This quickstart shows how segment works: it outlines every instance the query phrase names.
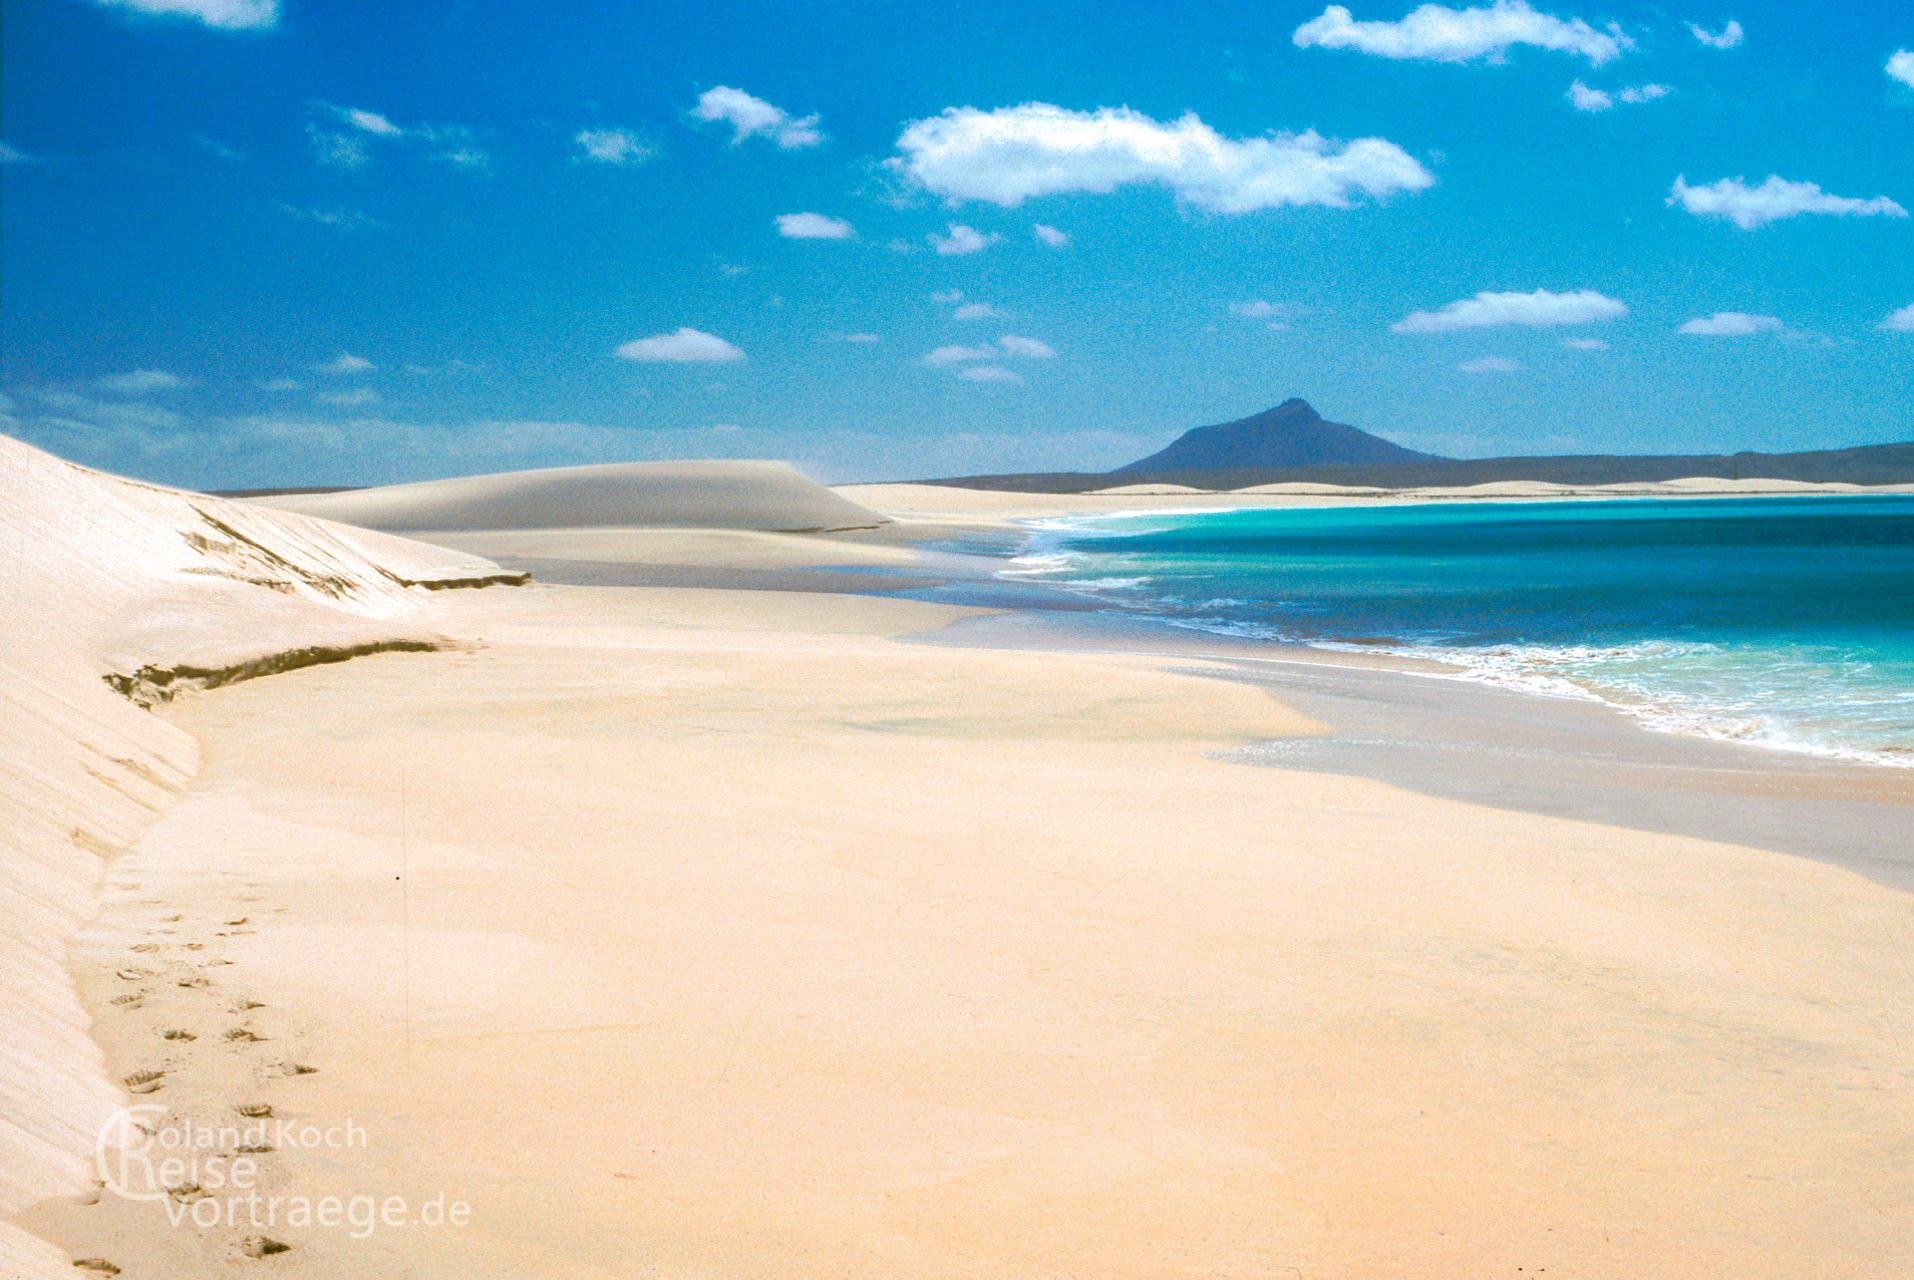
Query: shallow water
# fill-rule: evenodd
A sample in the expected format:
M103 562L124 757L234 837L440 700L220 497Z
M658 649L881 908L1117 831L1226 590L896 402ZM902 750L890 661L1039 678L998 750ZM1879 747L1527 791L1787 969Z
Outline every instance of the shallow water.
M1914 765L1914 496L1389 505L1094 517L1040 523L1006 573L1052 582L1118 610L1174 625L1251 639L1431 655L1459 665L1471 680L1618 705L1657 728L1887 764Z

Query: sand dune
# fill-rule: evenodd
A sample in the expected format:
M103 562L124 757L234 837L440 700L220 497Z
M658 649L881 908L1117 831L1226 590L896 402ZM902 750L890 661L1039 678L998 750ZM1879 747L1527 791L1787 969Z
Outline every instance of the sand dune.
M549 469L460 478L323 494L272 496L253 501L281 509L375 529L403 532L487 529L535 529L643 527L725 528L782 532L819 531L877 527L887 518L832 492L783 463L763 461L689 461L616 464Z
M1160 496L1208 494L1214 491L1181 484L1165 483L1152 484L1144 483L1115 486L1091 491L1094 494L1102 496Z
M477 557L292 515L123 480L70 464L0 435L0 580L6 605L0 631L0 820L7 842L0 864L0 1006L7 1010L7 1035L0 1039L0 1214L89 1185L94 1134L124 1096L107 1077L67 971L67 941L92 914L107 854L131 842L185 784L198 765L194 741L110 687L149 701L164 698L183 684L213 684L362 649L435 646L441 638L418 621L426 587L494 580L498 566ZM0 1275L71 1274L64 1262L21 1233L0 1224ZM136 1002L143 988L135 978L123 994Z

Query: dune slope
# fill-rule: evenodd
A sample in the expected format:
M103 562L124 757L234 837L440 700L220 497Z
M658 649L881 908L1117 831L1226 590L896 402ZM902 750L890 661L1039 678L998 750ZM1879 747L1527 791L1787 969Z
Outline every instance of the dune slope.
M0 1047L0 1215L89 1185L95 1133L125 1095L105 1074L66 967L66 941L91 917L108 855L132 841L191 777L198 763L194 741L138 705L165 698L184 685L206 685L382 648L435 647L441 638L420 622L428 588L513 580L484 559L312 519L133 482L87 470L0 435L0 781L0 1008L7 1012ZM0 1223L0 1275L71 1274L64 1261L33 1239ZM140 1000L141 975L128 969L126 999Z
M638 527L722 528L782 532L807 532L877 527L888 518L837 495L783 463L764 461L692 461L632 463L558 468L468 477L323 494L283 495L252 499L256 503L374 529L408 532L478 529L527 529Z

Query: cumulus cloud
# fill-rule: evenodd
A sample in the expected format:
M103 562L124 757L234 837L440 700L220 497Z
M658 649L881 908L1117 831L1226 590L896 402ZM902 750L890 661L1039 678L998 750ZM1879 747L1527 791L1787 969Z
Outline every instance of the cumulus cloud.
M1463 329L1515 326L1550 327L1606 321L1628 314L1626 304L1592 290L1557 293L1539 289L1529 293L1483 291L1469 299L1453 302L1435 311L1416 311L1391 327L1398 334L1427 333Z
M1910 87L1914 87L1914 51L1906 50L1898 50L1888 58L1884 71L1888 76Z
M744 352L733 344L712 334L688 327L682 327L671 333L656 335L623 343L615 350L618 357L634 361L653 363L713 363L737 361L745 358Z
M583 129L575 135L574 142L580 151L574 157L576 161L621 166L643 163L656 155L656 149L631 130L617 128Z
M973 320L1000 317L1001 313L992 304L985 302L975 302L958 306L953 313L953 317L958 320Z
M1256 319L1276 319L1282 315L1283 309L1276 304L1260 299L1230 303L1228 308L1231 314L1241 317Z
M924 363L932 367L942 367L963 362L995 359L999 353L995 347L989 345L971 346L953 344L937 347L923 358Z
M1071 238L1069 234L1049 225L1039 223L1032 226L1033 236L1042 244L1051 248L1062 248L1069 245Z
M943 367L962 364L966 365L1006 358L1047 360L1057 358L1057 352L1047 344L1039 340L1014 334L1005 334L994 344L968 345L955 344L937 347L923 358L923 363L932 367ZM967 370L959 376L970 376Z
M880 343L881 339L878 334L865 332L845 334L843 340L848 343L864 345Z
M703 92L691 114L700 121L729 123L734 131L733 146L753 136L765 136L784 149L799 149L817 145L824 139L817 127L820 116L814 115L795 119L785 111L742 90L726 86L719 86Z
M968 381L988 383L1020 383L1023 379L1012 371L997 365L981 365L966 368L960 371L957 376Z
M1562 340L1562 344L1565 348L1584 351L1604 351L1609 350L1610 344L1604 340L1586 337L1569 337Z
M1459 63L1482 59L1500 63L1513 46L1529 46L1583 57L1597 67L1619 56L1633 44L1613 23L1603 31L1578 18L1564 19L1536 11L1522 0L1498 0L1486 7L1459 9L1425 3L1398 21L1356 21L1348 8L1336 4L1296 29L1292 38L1297 46L1351 49L1381 57Z
M943 304L954 304L962 301L964 294L960 289L945 290L933 292L930 297L933 302Z
M1691 319L1679 326L1678 332L1694 336L1723 337L1745 336L1765 332L1782 332L1786 327L1781 320L1773 316L1725 311Z
M488 169L491 156L478 145L472 131L464 126L423 124L404 128L380 112L316 101L311 107L318 119L308 119L306 127L319 164L341 168L358 168L370 163L372 139L385 144L410 143L423 148L431 158L466 169Z
M371 388L359 387L347 391L329 392L322 392L315 397L318 402L335 407L358 407L380 402L380 395Z
M854 238L856 233L849 221L811 212L800 212L780 215L775 219L779 234L787 238L840 240Z
M1880 328L1887 331L1914 333L1914 303L1891 312L1882 322Z
M1365 138L1337 145L1312 132L1232 139L1220 135L1192 113L1166 124L1124 107L1078 112L1040 102L987 111L963 106L908 125L897 141L902 154L886 163L912 183L953 201L978 200L1009 207L1033 197L1074 192L1107 193L1127 184L1164 185L1188 203L1215 213L1235 214L1290 205L1350 206L1358 195L1376 197L1428 188L1435 180L1412 156L1383 138Z
M1719 50L1731 49L1742 43L1744 36L1743 30L1738 21L1731 20L1718 32L1711 32L1694 22L1687 23L1688 28L1695 40L1705 46Z
M358 210L343 206L313 207L302 207L280 202L278 206L281 211L292 217L341 230L356 230L377 225L376 220Z
M1673 91L1668 86L1656 83L1625 87L1613 93L1588 86L1578 80L1572 83L1567 93L1568 100L1579 110L1590 112L1606 111L1614 107L1617 102L1635 104L1653 101L1666 96Z
M1513 359L1496 356L1479 358L1461 362L1455 367L1461 372L1472 374L1497 373L1515 373L1522 367Z
M375 367L372 362L360 356L349 353L342 353L330 361L314 367L317 371L334 375L351 375L370 371Z
M1055 359L1057 354L1052 348L1042 341L1017 335L1005 334L999 340L999 346L1005 355L1033 359Z
M186 380L168 371L153 369L141 369L102 378L96 381L95 385L102 390L124 395L140 395L179 388L186 385Z
M965 224L949 223L947 234L930 233L925 239L939 255L967 255L980 252L1002 239L998 233L983 234Z
M279 16L279 0L95 0L101 6L145 15L195 20L215 29L230 30L258 30L275 27Z
M1702 186L1690 186L1681 175L1675 180L1667 204L1680 206L1696 217L1722 217L1744 230L1752 230L1766 223L1806 214L1837 216L1872 216L1907 217L1907 210L1886 195L1863 199L1836 196L1825 192L1813 182L1791 182L1772 174L1759 187L1750 187L1742 178L1726 179Z

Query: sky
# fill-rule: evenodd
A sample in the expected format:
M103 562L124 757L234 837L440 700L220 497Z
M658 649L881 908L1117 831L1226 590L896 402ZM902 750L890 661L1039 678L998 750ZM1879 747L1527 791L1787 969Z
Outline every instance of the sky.
M1914 17L1907 0L1473 3L981 3L504 3L491 0L7 0L0 59L0 429L82 463L196 488L377 483L536 466L673 457L778 457L831 481L1111 467L1157 449L1182 430L1306 397L1326 416L1443 455L1797 450L1914 439Z

